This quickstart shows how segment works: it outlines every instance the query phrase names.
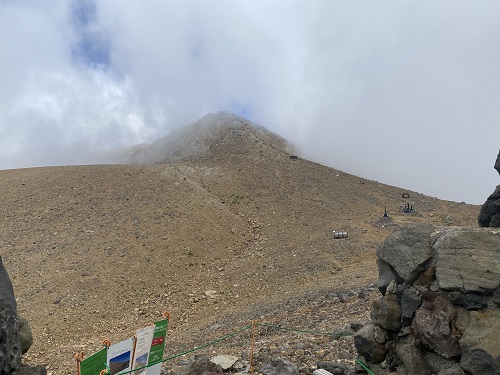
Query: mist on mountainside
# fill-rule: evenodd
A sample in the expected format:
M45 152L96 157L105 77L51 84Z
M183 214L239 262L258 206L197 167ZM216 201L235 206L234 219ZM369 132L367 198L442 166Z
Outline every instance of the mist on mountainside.
M294 154L298 153L297 148L286 140L262 126L254 124L248 120L240 116L223 111L216 113L208 114L191 124L175 130L168 135L161 138L149 145L140 145L129 149L127 162L134 164L149 164L164 161L176 161L194 158L208 157L215 152L233 154L248 152L244 149L234 149L231 143L241 137L245 128L261 139L270 143L275 147Z
M447 184L444 185L435 178L430 181L428 177L416 178L419 172L412 169L414 144L408 139L402 139L395 144L381 144L377 157L366 159L361 151L358 156L352 158L352 149L363 148L366 143L366 133L354 138L345 138L340 131L338 139L334 142L320 134L311 135L295 144L273 132L277 139L281 139L279 147L291 154L295 154L330 167L365 178L374 180L408 189L416 190L431 196L430 191L425 191L423 186L430 183L443 188L440 198L452 199L458 191L459 184L455 181L458 177L453 170L443 169L439 162L428 165L429 174L433 176L438 170L442 177L446 177ZM224 111L208 114L192 123L177 127L151 143L143 143L116 148L102 147L91 148L80 146L54 148L50 153L41 153L33 166L116 164L150 164L168 160L181 160L192 157L207 157L212 153L205 141L212 136L224 133L230 137L238 127L250 127L255 133L270 131L263 126L258 125L241 116ZM473 203L482 203L489 192L486 181L471 180L468 183L485 190L484 195L475 197ZM225 150L222 143L218 148L220 152L228 152L237 153L243 150ZM26 165L23 161L18 167L26 167L33 163L33 159L26 159ZM395 159L392 152L394 148L407 152L398 153L399 157ZM382 164L375 162L381 155L387 160ZM332 163L332 157L340 153L342 157L337 157ZM476 167L469 166L469 171ZM485 169L486 163L480 167ZM462 198L456 201L466 201Z

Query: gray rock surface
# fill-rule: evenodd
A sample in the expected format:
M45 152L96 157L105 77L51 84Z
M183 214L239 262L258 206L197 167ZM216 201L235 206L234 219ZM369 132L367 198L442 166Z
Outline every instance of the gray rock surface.
M442 368L437 374L438 375L465 375L465 373L463 369L458 364L454 364L451 366L446 368Z
M237 362L239 358L235 356L225 355L218 355L211 358L209 360L217 365L220 365L223 370L225 371L229 369Z
M314 370L312 374L315 375L333 375L332 373L324 369L320 368L315 370Z
M267 361L263 363L260 367L258 371L264 375L298 375L299 373L298 367L290 361L286 359L276 358L272 358Z
M426 346L445 358L449 358L460 355L460 348L458 340L453 331L453 320L456 315L456 308L443 294L431 292L427 292L423 294L422 306L416 312L412 323L412 327L421 342Z
M41 365L37 365L32 367L23 365L20 368L10 374L11 375L47 375L47 371L45 367Z
M200 355L196 355L193 362L191 363L187 372L187 375L197 375L205 373L205 372L210 373L223 373L221 366L211 362L208 356L204 354Z
M433 352L425 351L423 355L426 362L433 373L436 374L445 369L447 369L456 365L459 367L461 367L457 364L455 359L448 359L441 356Z
M392 282L398 282L402 283L404 281L396 272L391 265L377 257L378 274L379 272L378 281L378 287L381 293L385 296L387 288Z
M374 324L383 328L390 331L398 331L401 326L401 308L398 301L396 295L392 294L387 294L377 301L372 304L371 319Z
M426 362L421 352L418 348L417 344L412 336L406 336L401 340L397 342L396 347L396 352L399 360L399 364L398 369L404 374L408 375L412 374L427 375L433 375L432 371Z
M462 301L462 306L463 306L468 310L476 310L483 309L487 307L487 298L486 296L473 293L467 293L464 297Z
M417 291L412 288L404 290L402 295L401 302L401 321L403 326L407 326L411 324L413 318L416 311L421 305L421 297Z
M464 332L460 341L460 345L462 349L462 357L460 363L463 369L474 375L496 375L500 374L500 336L499 332L500 322L500 309L488 310L482 312L474 311L470 313L470 322Z
M318 361L317 366L318 369L313 372L313 375L316 371L320 370L324 370L328 372L333 375L348 375L353 369L346 365L332 362L319 362Z
M440 288L447 290L456 290L464 292L477 292L481 293L494 291L500 285L500 232L488 230L466 231L458 230L448 230L441 234L433 246L436 260L436 277Z
M368 324L356 333L354 337L354 342L358 353L362 356L366 358L366 360L372 363L379 363L383 361L387 353L385 345L378 343L375 337L375 326L372 324Z
M20 317L19 318L20 322L19 335L22 354L24 354L28 351L31 346L33 342L33 338L31 329L28 322L26 318Z
M494 304L498 307L500 307L500 287L498 288L497 288L493 294L492 300Z
M20 322L17 313L17 307L13 289L10 279L0 257L0 374L8 374L15 370L20 368L21 364L21 357L22 353L19 335Z
M484 350L478 349L473 350L468 347L464 347L463 354L461 358L460 365L463 369L467 371L467 374L478 375L498 375L499 373L497 370L500 364L486 352Z
M377 249L377 257L392 266L399 276L409 283L415 280L425 269L425 264L432 256L430 240L430 236L433 230L432 225L422 224L411 224L393 232Z

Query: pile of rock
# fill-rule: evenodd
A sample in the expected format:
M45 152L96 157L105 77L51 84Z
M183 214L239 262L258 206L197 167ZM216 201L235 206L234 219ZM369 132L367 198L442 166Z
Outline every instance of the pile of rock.
M500 375L500 230L489 228L469 228L457 227L435 228L429 225L418 224L408 226L393 232L377 250L379 274L378 285L383 296L372 305L371 324L362 328L355 336L354 340L358 352L376 374L397 370L402 374L475 375Z
M32 334L27 320L17 315L17 306L12 285L9 277L3 265L1 257L0 258L0 375L6 374L19 375L42 375L46 374L46 369L42 366L31 367L22 365L21 360L21 356L28 351L32 343Z
M254 373L262 375L291 375L308 374L309 371L304 372L304 370L289 360L284 358L271 357L267 358L255 368L250 369L248 362L235 356L220 355L210 358L206 354L198 355L191 359L183 361L177 366L166 372L162 372L162 375L197 375L201 374L208 375L214 375L226 373L234 375L247 375L250 373ZM333 362L319 362L317 369L312 372L312 375L349 375L354 373L350 367L345 365Z

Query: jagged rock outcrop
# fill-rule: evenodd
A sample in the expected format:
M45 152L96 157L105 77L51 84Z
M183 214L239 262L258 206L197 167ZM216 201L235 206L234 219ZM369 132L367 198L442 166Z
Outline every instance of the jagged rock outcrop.
M498 185L493 193L487 198L486 202L482 205L478 219L478 223L480 227L500 227L500 185Z
M482 206L478 218L478 223L480 227L500 227L500 185L498 185L493 193L487 198L486 202ZM500 150L494 166L494 167L500 175Z
M500 375L500 337L498 329L500 325L500 230L492 228L474 228L456 227L434 228L416 223L395 231L377 250L379 269L379 288L383 295L372 307L372 324L367 325L356 334L354 340L358 353L373 365L372 370L377 368L376 363L383 363L383 367L392 371L397 369L401 374L444 375L461 374L484 375ZM405 258L414 247L416 254L411 254L405 266Z
M45 366L39 365L34 367L22 365L21 360L21 356L28 351L32 343L33 339L30 327L26 319L18 316L17 311L17 306L11 281L0 257L0 375L8 374L17 375L45 375L46 371Z
M0 257L0 374L8 374L21 367L21 357L22 353L20 339L19 335L20 321L17 315L17 306L11 281Z

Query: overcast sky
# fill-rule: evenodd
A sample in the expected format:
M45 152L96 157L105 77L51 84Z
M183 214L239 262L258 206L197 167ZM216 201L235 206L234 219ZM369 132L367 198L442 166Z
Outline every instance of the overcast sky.
M213 111L224 110L237 113L279 134L299 146L304 157L353 174L444 199L481 204L500 182L500 177L493 168L500 146L500 2L496 0L405 1L265 0L139 0L0 0L0 169L48 165L80 164L101 161L96 156L113 149L152 141Z

